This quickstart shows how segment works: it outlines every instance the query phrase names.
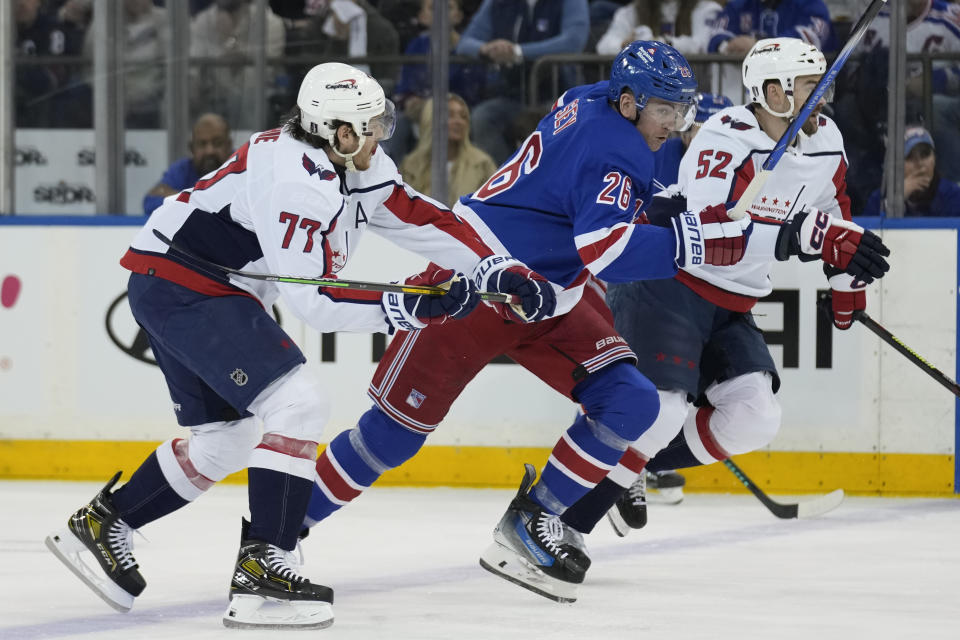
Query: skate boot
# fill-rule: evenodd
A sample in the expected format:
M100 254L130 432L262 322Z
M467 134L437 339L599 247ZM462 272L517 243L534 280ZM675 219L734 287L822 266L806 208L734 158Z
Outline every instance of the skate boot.
M494 543L483 552L479 561L483 568L507 580L557 602L575 602L577 595L577 584L582 583L589 561L580 537L580 550L571 545L572 538L565 539L566 528L558 517L550 514L527 496L536 476L536 469L531 465L526 463L524 477L518 492L494 531Z
M121 519L111 500L111 489L121 476L121 471L114 476L90 503L81 508L70 517L66 527L51 534L45 540L46 545L69 569L110 606L119 611L125 612L130 610L136 597L144 590L146 583L138 570L138 566L132 554L132 538L134 530ZM92 553L94 561L90 560L86 552Z
M646 473L641 473L639 477L621 496L607 514L608 519L618 536L625 537L630 530L643 528L647 522L646 483Z
M323 629L333 624L333 591L329 587L313 584L299 574L300 564L296 554L262 541L247 539L242 542L230 587L230 604L222 619L224 626L231 628L256 629Z
M666 470L654 472L647 472L647 486L648 492L647 499L649 503L668 504L674 505L682 502L684 496L683 489L685 482L684 476L675 471Z

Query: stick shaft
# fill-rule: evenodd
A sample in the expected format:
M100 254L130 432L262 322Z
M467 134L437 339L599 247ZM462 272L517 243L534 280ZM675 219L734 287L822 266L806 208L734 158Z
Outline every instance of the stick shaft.
M846 43L809 96L785 132L780 138L758 172L752 180L735 206L728 214L730 218L737 220L744 217L772 171L776 167L787 148L796 137L800 130L838 74L854 49L863 37L871 23L887 0L873 0L852 30Z
M960 385L922 357L868 315L863 311L859 311L854 314L855 319L865 326L896 350L950 391L955 395L960 396Z
M428 295L442 295L447 292L440 287L426 286L412 286L395 283L387 283L331 278L314 278L247 272L216 264L194 255L176 246L173 241L154 228L153 234L175 252L216 272L220 275L226 274L251 279L280 283L301 284L339 288L347 290L360 290ZM509 304L518 304L519 300L516 295L493 292L480 292L480 298L487 301Z

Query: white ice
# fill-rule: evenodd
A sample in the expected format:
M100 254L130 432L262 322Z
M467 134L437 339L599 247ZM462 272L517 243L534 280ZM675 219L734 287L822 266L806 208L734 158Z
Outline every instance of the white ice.
M141 530L149 541L137 536L135 554L148 585L130 613L120 615L107 607L45 549L42 539L98 491L100 484L0 481L0 639L87 638L99 640L153 638L175 639L315 637L329 639L433 639L614 640L619 638L821 640L843 639L960 639L960 500L849 498L837 510L814 520L778 521L750 495L690 495L678 506L651 505L649 526L620 540L603 521L587 540L594 563L574 605L559 605L508 583L479 568L478 559L513 492L502 490L422 489L373 489L314 530L304 543L306 577L335 588L335 624L329 629L310 632L265 632L226 630L221 624L242 516L246 514L246 487L217 486L195 503Z

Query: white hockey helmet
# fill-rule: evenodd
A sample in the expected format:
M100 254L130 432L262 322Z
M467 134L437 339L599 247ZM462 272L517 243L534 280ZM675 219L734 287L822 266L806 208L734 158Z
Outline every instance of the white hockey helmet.
M348 122L358 136L373 136L377 140L385 140L391 136L395 127L395 109L393 103L385 97L385 93L377 81L362 71L346 64L333 62L314 66L306 75L300 87L296 103L301 112L300 125L307 133L318 135L327 140L335 151L336 121Z
M772 38L758 40L745 57L742 67L743 84L749 92L751 101L759 104L767 111L773 115L781 117L792 117L794 109L794 88L795 80L798 76L821 75L826 72L827 66L823 53L814 46L796 38ZM764 83L769 80L779 81L789 101L789 112L777 112L768 105L765 98ZM829 102L831 97L826 93L824 99Z

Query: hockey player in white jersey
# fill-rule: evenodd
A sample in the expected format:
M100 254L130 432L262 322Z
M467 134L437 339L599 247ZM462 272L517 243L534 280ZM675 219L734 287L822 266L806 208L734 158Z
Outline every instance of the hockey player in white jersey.
M780 383L774 362L750 311L759 298L771 293L770 269L773 262L797 256L801 261L820 260L833 293L834 324L840 329L849 329L855 311L866 306L865 286L888 271L887 249L876 235L851 222L844 178L847 166L842 138L834 123L821 113L822 101L804 124L749 210L755 228L743 260L734 266L682 268L674 279L611 285L607 297L617 328L638 356L638 369L658 386L661 410L653 426L631 445L617 466L586 496L563 514L563 521L577 531L588 533L606 512L620 536L646 522L641 490L629 490L643 472L708 464L760 448L772 440L780 425L781 409L774 395ZM751 104L727 108L712 116L703 126L681 161L678 184L672 190L686 202L681 207L695 210L710 201L736 202L827 69L821 51L799 39L776 38L758 41L742 63L743 80L752 100ZM655 222L654 204L646 213ZM696 400L696 411L690 412L690 402Z
M133 531L192 502L225 476L248 467L250 522L244 521L224 625L244 628L320 628L333 624L332 590L303 578L293 553L311 494L318 444L331 409L322 385L308 372L302 352L267 312L279 295L296 314L319 331L408 331L466 316L480 301L474 282L464 275L486 259L497 258L475 229L442 205L404 186L393 162L376 145L392 133L395 113L379 84L361 71L338 62L315 66L304 78L293 113L281 128L255 133L221 167L176 196L168 197L136 237L120 264L132 271L127 292L133 315L147 333L154 356L165 377L179 424L190 429L190 438L175 438L160 445L121 488L113 490L119 472L93 500L70 517L67 527L47 537L47 546L110 606L126 612L146 586L131 551ZM368 229L438 263L406 283L446 287L445 295L386 294L245 279L222 271L216 265L253 272L336 277ZM501 292L519 295L523 311L533 316L542 304L552 309L553 291L543 291L523 274L500 279ZM173 241L168 246L154 231Z

